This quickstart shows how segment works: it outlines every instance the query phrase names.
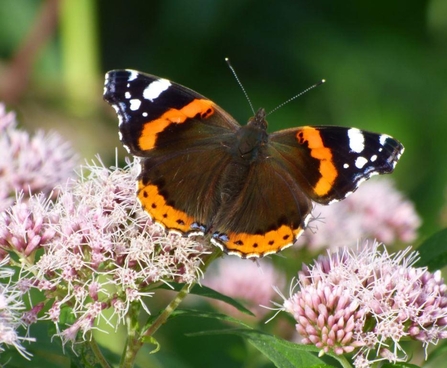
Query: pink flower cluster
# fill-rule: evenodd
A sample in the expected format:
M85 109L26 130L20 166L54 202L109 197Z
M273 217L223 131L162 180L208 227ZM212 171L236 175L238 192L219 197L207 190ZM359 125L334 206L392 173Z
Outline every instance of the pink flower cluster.
M447 287L439 272L431 273L425 268L417 268L413 266L417 256L416 252L409 254L410 248L395 254L388 254L385 247L380 248L379 244L375 242L371 245L366 244L357 250L345 249L327 256L320 256L312 266L304 266L299 275L299 291L292 295L284 304L283 309L293 315L297 322L296 328L305 344L312 344L321 349L322 353L329 352L340 354L355 352L353 364L357 367L367 367L375 361L386 360L393 362L407 360L408 356L400 343L405 338L421 341L426 348L428 344L436 344L438 340L447 338Z
M23 202L23 196L20 197L17 202L8 209L2 214L0 214L0 259L8 255L7 249L13 248L15 252L23 256L28 257L39 247L48 242L54 237L56 230L50 224L58 220L49 215L49 206L50 202L42 195L32 197L28 202Z
M70 144L55 133L45 133L39 130L34 136L30 136L28 132L18 129L15 112L6 112L5 106L0 103L0 150L1 154L0 165L0 213L15 201L16 192L28 197L32 194L44 193L46 196L50 196L56 186L64 182L73 175L73 170L78 162L77 156L72 149Z
M26 320L27 313L24 301L23 302L24 293L19 286L13 282L14 270L6 267L9 261L9 258L4 258L0 263L0 278L2 282L0 285L0 353L3 353L5 345L12 346L24 357L28 359L32 355L27 352L22 343L26 341L30 342L35 340L33 338L20 336L17 330L20 327L26 327L28 324Z
M60 188L57 200L53 202L44 201L34 195L25 201L22 197L0 217L0 244L5 252L17 254L23 261L21 283L29 289L34 288L43 293L49 308L45 318L54 322L63 341L73 341L80 334L85 338L100 319L105 318L104 310L111 308L119 323L123 323L130 308L136 301L149 313L142 297L154 295L148 288L156 283L173 281L191 283L201 276L200 268L203 255L210 249L201 243L175 235L168 235L157 225L152 223L147 215L140 208L135 195L135 185L138 165L131 164L127 169L108 169L100 165L89 166L85 171L90 172ZM64 310L76 319L71 326L63 324ZM37 256L38 248L42 252Z
M205 277L203 281L203 284L218 291L223 294L243 302L246 307L255 314L257 321L268 313L268 309L261 307L267 305L276 295L274 287L282 288L285 284L285 276L275 269L272 263L264 259L255 262L235 257L227 257L216 261L215 265ZM213 302L213 304L226 313L242 318L242 313L238 313L234 307L222 302Z

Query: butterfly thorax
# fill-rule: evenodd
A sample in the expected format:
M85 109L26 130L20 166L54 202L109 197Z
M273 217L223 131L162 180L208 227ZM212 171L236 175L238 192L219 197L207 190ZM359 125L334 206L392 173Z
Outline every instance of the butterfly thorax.
M241 127L236 134L237 137L234 154L248 163L250 163L262 156L265 150L265 147L268 141L267 127L267 123L265 119L265 110L261 108L257 112L255 116L251 118L246 125Z

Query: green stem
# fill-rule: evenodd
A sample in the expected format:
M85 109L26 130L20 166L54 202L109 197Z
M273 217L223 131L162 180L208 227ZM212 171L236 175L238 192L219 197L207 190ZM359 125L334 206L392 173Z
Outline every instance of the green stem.
M125 349L121 358L120 367L123 368L132 368L137 354L143 344L141 337L140 339L138 318L141 306L135 304L132 305L130 310L126 317L127 335Z
M148 329L143 334L139 335L139 326L136 317L139 313L133 309L129 312L127 320L128 334L125 351L123 353L120 365L121 368L132 368L137 354L144 342L150 342L157 344L156 340L152 337L155 333L167 320L189 293L197 281L195 281L189 284L185 284L175 297L159 315ZM205 258L204 262L200 269L204 273L210 264L217 258L221 256L222 251L216 247L214 251ZM157 346L154 352L158 350Z
M145 333L144 335L148 337L153 335L167 320L170 316L189 293L195 284L197 284L197 280L189 284L185 284L183 288L179 292L175 298L174 298L157 318L151 326ZM217 246L214 251L205 259L204 263L201 267L202 272L204 273L210 264L217 258L221 256L222 252Z
M330 355L334 358L337 359L343 368L352 368L352 366L349 361L348 361L344 355Z
M92 351L96 358L97 362L98 363L104 368L111 368L107 361L103 355L95 339L91 336L89 343L91 351Z

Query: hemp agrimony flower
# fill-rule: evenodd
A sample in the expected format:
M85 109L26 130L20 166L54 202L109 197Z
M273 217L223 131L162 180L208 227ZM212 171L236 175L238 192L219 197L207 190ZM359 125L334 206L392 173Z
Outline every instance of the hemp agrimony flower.
M24 357L28 359L31 355L26 350L22 343L26 341L31 342L35 339L21 335L21 333L26 332L25 329L29 324L26 318L26 308L23 299L24 293L18 285L12 282L14 271L6 266L9 262L9 258L4 258L0 263L0 349L0 353L4 351L4 345L8 345L13 347Z
M212 268L203 281L203 284L223 294L242 301L255 315L257 320L264 317L269 311L261 306L268 305L271 300L276 296L275 290L273 286L280 288L284 286L285 282L285 277L281 272L276 269L272 263L264 259L262 261L254 262L234 257L226 257L215 262L216 266ZM247 316L237 312L235 308L223 302L213 301L213 304L226 313L234 315L241 318L247 318Z
M1 154L0 167L0 213L13 203L16 194L21 192L27 197L33 194L43 193L48 197L53 191L56 186L63 183L73 175L74 168L78 161L77 156L68 142L64 140L55 132L49 133L38 131L32 137L28 132L18 129L15 112L6 112L5 106L0 103L0 150Z
M137 166L132 164L124 170L92 165L85 170L89 175L82 173L79 179L59 188L59 196L53 203L34 196L25 202L19 197L16 204L5 211L0 222L0 244L5 252L12 252L24 259L21 282L43 293L48 307L45 318L55 323L60 337L64 342L88 339L90 331L102 320L111 325L110 313L106 318L105 310L110 309L116 318L115 328L124 321L132 306L138 305L150 313L144 298L155 294L150 288L158 283L173 281L190 283L196 281L201 275L202 256L208 252L207 247L191 239L166 234L159 226L152 223L146 214L142 212L134 194ZM64 321L62 310L71 315L71 323ZM37 254L39 248L43 253Z
M336 253L320 257L310 266L305 266L298 274L298 282L299 290L284 302L283 309L292 314L297 322L296 328L304 344L312 344L321 349L321 353L331 352L339 355L354 352L354 365L359 368L368 366L374 362L382 360L393 362L408 360L409 355L400 344L404 338L420 341L426 349L429 344L436 344L438 340L447 338L447 288L439 272L431 273L425 268L413 267L418 255L415 251L411 253L409 248L394 254L388 254L387 249L374 242L354 250L345 248Z

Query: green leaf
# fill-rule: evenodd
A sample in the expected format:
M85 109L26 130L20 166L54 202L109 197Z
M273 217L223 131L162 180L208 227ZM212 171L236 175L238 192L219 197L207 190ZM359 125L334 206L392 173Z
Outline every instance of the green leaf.
M241 312L254 317L254 314L237 301L210 288L202 285L202 286L196 284L189 293L192 294L217 300L222 301L234 307ZM171 281L170 286L163 284L157 288L169 290L180 291L185 284L181 284L172 282Z
M28 352L33 355L30 362L20 355L17 350L10 346L6 345L2 346L6 350L1 352L0 357L0 365L1 367L5 366L9 368L37 367L54 368L70 368L71 364L70 357L66 355L63 351L61 342L59 338L52 339L49 333L49 327L53 327L55 324L45 321L39 321L38 323L34 324L30 327L30 336L36 339L36 342L23 344ZM23 337L26 331L19 329L19 335Z
M396 363L386 363L382 365L382 368L420 368L419 366L412 364L403 362L400 362Z
M312 345L300 345L263 333L259 331L242 329L226 329L228 330L206 331L187 335L191 336L208 335L233 334L245 338L255 347L267 357L279 368L326 368L333 367L328 365L311 353L317 353L321 350Z
M85 342L73 345L74 349L73 350L69 349L66 350L67 355L71 357L71 367L82 368L101 368L102 366L100 361L98 360L93 351L90 344Z
M142 338L142 342L146 344L150 344L155 345L155 350L154 348L151 352L150 350L150 354L154 354L158 352L160 350L161 346L159 342L152 336L148 336L144 335Z
M213 319L234 323L241 325L247 328L251 327L242 321L227 315L215 312L208 311L204 311L189 309L178 309L172 313L171 317L183 316L188 317L208 318Z
M438 357L442 357L440 358L447 356L447 341L445 340L444 340L437 345L437 346L432 348L428 357L427 358L427 363L438 358Z
M430 237L421 244L417 249L420 255L420 259L417 263L417 266L427 266L430 271L438 270L442 268L447 265L447 229L444 229L438 232L437 232Z
M70 359L67 354L63 354L62 349L58 352L53 351L47 348L47 346L42 347L38 344L33 344L36 345L32 348L27 347L27 351L33 355L30 360L24 359L15 348L6 347L5 351L2 351L0 358L0 366L3 367L14 368L35 367L58 368L68 368L72 367Z

